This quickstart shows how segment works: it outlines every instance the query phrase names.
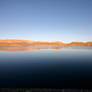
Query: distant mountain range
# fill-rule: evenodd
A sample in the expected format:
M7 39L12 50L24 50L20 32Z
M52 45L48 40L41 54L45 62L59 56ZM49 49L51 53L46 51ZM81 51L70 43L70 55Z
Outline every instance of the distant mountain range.
M64 43L59 41L55 42L42 42L38 41L24 40L0 40L0 46L92 46L92 42L78 42Z

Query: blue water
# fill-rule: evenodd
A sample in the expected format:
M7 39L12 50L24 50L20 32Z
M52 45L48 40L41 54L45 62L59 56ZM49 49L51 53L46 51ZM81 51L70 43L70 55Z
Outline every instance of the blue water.
M44 49L29 51L0 51L0 87L27 87L44 88L48 87L51 88L55 88L60 87L58 88L64 87L62 88L69 87L73 88L78 87L78 88L83 87L91 87L92 81L92 47L70 47L68 48L64 48L56 50L57 49Z

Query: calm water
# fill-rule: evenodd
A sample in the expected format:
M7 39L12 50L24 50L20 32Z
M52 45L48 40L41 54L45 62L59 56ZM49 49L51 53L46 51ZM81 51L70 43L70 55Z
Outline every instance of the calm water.
M41 48L43 49L28 50L18 51L5 51L1 50L0 53L0 87L34 87L36 88L41 87L45 88L48 87L52 88L63 87L91 87L92 83L92 47L74 47L64 48L54 49L56 48L50 49L46 49L46 47ZM2 49L4 49L3 47Z

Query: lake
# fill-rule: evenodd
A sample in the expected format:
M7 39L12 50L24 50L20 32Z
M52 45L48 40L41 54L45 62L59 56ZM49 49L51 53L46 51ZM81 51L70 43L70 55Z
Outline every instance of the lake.
M20 48L14 47L0 47L0 87L20 87L45 88L79 88L83 87L86 88L91 87L92 83L92 47L49 47L51 48L45 47L26 47Z

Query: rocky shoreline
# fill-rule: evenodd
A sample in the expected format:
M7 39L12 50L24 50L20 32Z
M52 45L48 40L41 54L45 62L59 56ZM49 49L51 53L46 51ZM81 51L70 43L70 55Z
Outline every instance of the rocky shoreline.
M0 40L0 46L92 46L92 42L77 42L65 43L57 41L58 42L42 42L38 41L24 40Z

